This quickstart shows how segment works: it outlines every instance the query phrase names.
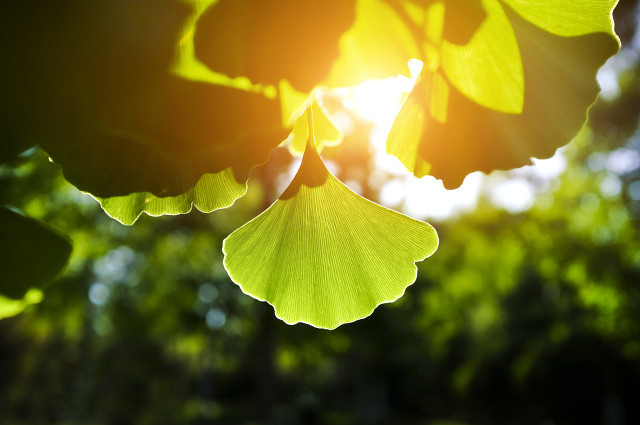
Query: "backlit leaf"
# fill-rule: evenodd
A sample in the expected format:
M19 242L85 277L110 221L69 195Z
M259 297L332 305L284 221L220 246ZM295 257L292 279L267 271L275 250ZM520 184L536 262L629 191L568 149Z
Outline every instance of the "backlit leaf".
M215 174L204 174L193 188L182 194L176 196L158 197L148 192L138 193L124 196L105 198L96 198L105 212L111 217L126 225L132 225L143 212L151 216L172 215L189 213L195 206L199 211L208 213L218 209L231 206L235 201L246 193L247 185L237 182L231 170L227 169Z
M610 13L619 0L569 0L565 1L551 0L502 0L522 17L531 23L553 34L561 36L577 36L597 32L613 32L613 20Z
M562 37L535 26L504 4L504 10L518 42L524 78L524 101L521 113L515 114L483 107L452 84L447 94L446 121L442 122L434 109L432 83L435 78L433 73L423 71L422 79L415 87L397 117L387 143L388 152L402 152L405 156L400 160L415 173L415 164L428 163L430 174L443 180L446 187L454 188L460 185L467 174L476 171L490 172L497 169L511 169L532 163L530 157L543 158L551 157L557 148L569 142L585 123L588 109L595 100L599 89L596 80L597 69L619 49L619 41L611 31L596 32L572 37ZM602 13L601 8L587 9L590 3L584 3L582 13L587 16ZM418 132L412 116L424 116L423 125ZM420 140L417 144L415 134L419 134ZM601 1L610 5L608 0Z
M488 15L466 45L458 45L444 39L442 46L442 69L454 87L466 96L483 106L506 113L521 113L524 100L524 79L519 48L514 32L498 0L483 0L482 4Z
M358 0L356 6L356 19L354 24L340 39L339 43L340 55L333 65L330 74L323 83L330 87L348 87L357 85L371 79L380 79L394 76L407 72L407 63L410 59L420 57L420 49L413 37L410 29L394 10L392 2L386 2L382 0Z
M271 207L257 217L234 232L224 242L225 266L230 276L248 295L272 304L277 316L289 324L304 322L320 328L330 329L369 316L379 304L396 300L416 278L416 263L433 254L438 244L437 234L431 226L375 204L354 193L327 171L314 146L311 142L307 147L300 169L289 187Z
M341 132L331 120L330 115L314 96L311 106L313 111L314 123L314 127L318 148L321 149L325 146L334 146L342 142L343 136ZM289 146L290 151L295 155L302 155L305 151L308 138L308 108L300 117L296 120L291 133L288 138Z

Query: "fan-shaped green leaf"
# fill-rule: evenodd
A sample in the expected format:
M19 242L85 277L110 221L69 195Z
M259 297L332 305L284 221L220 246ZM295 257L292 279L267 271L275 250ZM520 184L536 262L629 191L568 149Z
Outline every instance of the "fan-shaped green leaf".
M406 156L401 160L411 169L408 165L424 162L430 166L430 174L443 180L446 187L453 188L459 186L466 175L474 171L490 172L497 169L508 169L530 164L530 157L546 158L552 155L557 148L569 142L586 121L587 111L596 98L599 88L596 81L597 69L619 49L619 41L613 32L596 32L573 37L561 37L536 26L505 5L504 9L518 42L524 75L524 102L521 114L512 114L486 108L473 101L453 85L448 92L446 121L439 120L433 109L431 82L434 75L423 71L422 80L417 84L397 117L387 142L388 152L403 152ZM416 126L412 121L414 116L424 117L416 149ZM585 3L583 14L587 16L603 13L601 8L587 9L589 3ZM610 0L601 0L602 3L610 4ZM606 15L610 19L610 9Z
M521 113L524 100L524 79L521 59L517 40L509 21L498 0L483 0L482 4L487 13L486 17L467 45L454 44L445 39L442 44L442 69L451 82L461 93L483 106L506 113Z
M304 322L317 327L330 329L369 316L379 304L396 300L416 278L416 263L433 254L438 244L437 234L431 226L375 204L354 193L328 172L313 145L308 144L300 169L290 186L272 206L260 215L231 234L224 242L225 266L231 278L248 294L273 305L277 316L289 324Z

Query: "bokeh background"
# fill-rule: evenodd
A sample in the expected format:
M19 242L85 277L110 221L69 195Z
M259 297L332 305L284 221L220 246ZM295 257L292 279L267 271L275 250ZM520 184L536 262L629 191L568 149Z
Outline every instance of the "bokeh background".
M94 199L69 185L42 151L32 149L0 169L0 199L70 236L75 247L70 263L55 283L27 295L28 305L20 315L0 320L0 424L314 424L537 425L640 424L640 88L640 42L637 1L622 0L614 15L624 49L599 72L603 95L591 111L589 125L553 158L514 171L469 176L460 190L446 192L435 180L410 178L378 150L385 126L357 108L332 108L348 134L343 144L323 151L332 172L363 196L433 223L440 235L440 249L420 266L417 280L397 302L379 307L369 318L325 332L306 325L288 326L274 317L272 308L245 295L229 280L222 264L221 242L229 233L269 206L289 182L298 162L284 147L275 150L268 164L254 170L248 195L226 211L157 218L143 217L129 228L105 216Z

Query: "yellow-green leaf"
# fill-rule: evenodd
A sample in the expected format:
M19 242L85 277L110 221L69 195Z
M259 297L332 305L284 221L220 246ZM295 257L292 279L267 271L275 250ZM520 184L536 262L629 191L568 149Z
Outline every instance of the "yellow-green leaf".
M270 208L231 234L224 242L225 266L230 276L248 295L271 304L279 318L289 324L301 322L317 327L330 329L369 316L378 305L396 300L415 279L417 270L415 263L433 254L439 244L437 234L430 225L385 208L367 200L354 193L327 171L314 146L309 143L299 171L290 186Z
M343 141L343 136L341 132L332 121L328 112L319 102L318 100L314 98L311 105L313 111L314 123L314 129L319 150L326 146L334 146L339 144ZM309 137L308 130L308 109L305 109L302 115L298 117L288 138L290 152L295 155L302 155L305 151L306 144Z
M454 44L444 39L442 45L442 68L454 87L466 96L484 107L507 113L522 113L525 86L521 58L517 40L510 23L498 0L483 0L482 4L488 14L467 45Z
M410 59L420 57L420 51L407 25L398 15L389 2L378 0L358 0L356 6L356 17L354 25L341 37L339 43L340 55L333 65L331 71L324 84L330 87L345 87L354 86L371 79L378 79L390 77L407 72L407 63Z
M175 196L159 197L147 192L141 192L123 196L104 198L96 198L105 212L111 217L126 225L132 225L139 217L143 213L153 216L185 214L191 211L194 206L200 211L208 213L218 209L228 207L245 194L247 189L247 182L241 183L236 180L230 168L218 173L212 174L204 174L193 188L182 194Z
M514 168L529 164L532 158L548 158L561 146L569 142L585 123L588 109L595 100L599 89L596 79L597 72L607 59L619 50L619 40L612 31L599 31L572 37L559 36L533 24L505 4L504 11L518 43L524 78L524 101L521 114L484 106L453 83L446 92L446 114L442 114L442 104L434 103L433 74L426 70L401 110L390 133L387 149L402 155L401 161L419 177L424 169L415 165L425 163L430 166L429 174L442 180L447 188L455 188L461 184L466 175L475 171L490 172L494 170ZM610 10L584 9L585 14L605 13L605 19L610 19ZM424 116L423 126L418 130L412 116ZM497 82L502 83L503 78L496 73ZM604 4L611 4L610 0L600 0Z
M566 0L562 1L556 0L502 0L527 21L556 35L569 37L598 32L613 33L613 20L611 16L611 12L619 0Z

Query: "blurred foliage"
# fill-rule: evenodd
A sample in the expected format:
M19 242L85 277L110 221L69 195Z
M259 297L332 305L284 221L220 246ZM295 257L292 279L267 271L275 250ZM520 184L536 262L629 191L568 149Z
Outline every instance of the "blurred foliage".
M3 424L384 424L469 425L484 424L627 425L640 423L640 237L640 175L637 100L640 96L638 51L628 47L620 56L630 58L618 73L619 95L592 108L590 124L565 151L569 165L565 173L540 194L531 210L513 215L482 200L474 212L436 224L442 247L419 271L418 280L397 303L380 307L370 318L327 332L304 326L289 326L274 318L272 308L243 295L239 288L230 281L222 265L222 239L279 197L281 178L292 164L286 148L275 149L269 163L256 170L246 195L228 210L157 218L142 216L134 227L123 226L106 216L94 199L69 185L43 152L31 149L1 168L0 204L7 203L69 236L74 246L69 265L58 281L41 291L29 291L20 307L25 313L0 322L0 418ZM360 123L348 143L326 148L325 156L338 165L337 178L358 183L366 197L377 199L377 190L369 186L366 171L371 159L365 145L370 128ZM623 1L617 20L624 46L633 45L636 1Z

